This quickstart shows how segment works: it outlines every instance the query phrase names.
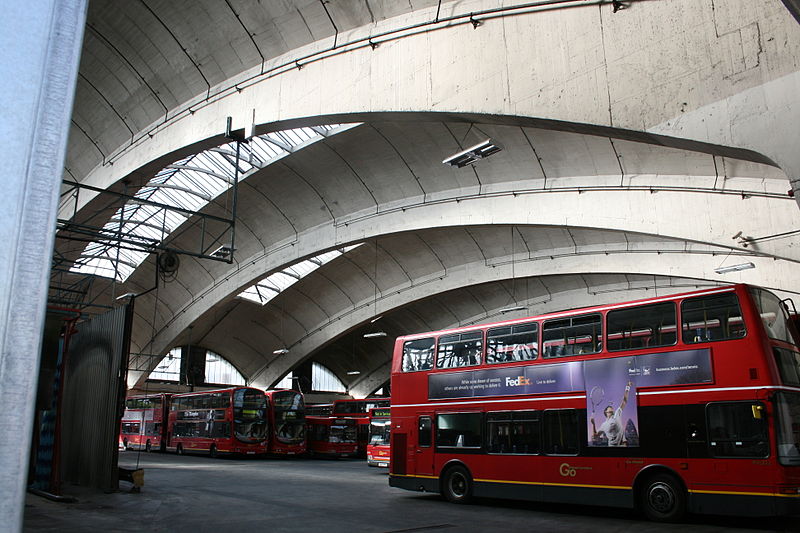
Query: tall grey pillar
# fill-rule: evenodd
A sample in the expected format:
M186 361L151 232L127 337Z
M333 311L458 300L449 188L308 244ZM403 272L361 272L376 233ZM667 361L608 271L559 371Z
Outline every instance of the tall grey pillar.
M57 209L88 0L37 0L32 2L3 2L0 21L0 159L3 163L3 188L0 197L0 379L0 451L0 531L20 531L22 526L30 441Z

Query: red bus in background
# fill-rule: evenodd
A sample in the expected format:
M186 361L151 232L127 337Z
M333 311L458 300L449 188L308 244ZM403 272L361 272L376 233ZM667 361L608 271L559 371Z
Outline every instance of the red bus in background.
M170 400L167 450L181 454L187 452L204 452L214 457L221 453L260 454L266 453L268 420L267 398L263 390L247 387L234 387L229 389L179 394L173 395Z
M391 419L389 406L382 408L374 408L370 410L369 423L369 439L366 450L367 458L368 466L389 467L390 457L390 441Z
M120 446L126 449L143 449L149 452L155 449L163 451L166 443L167 417L169 394L151 394L153 395L132 396L126 399L124 412L121 422L119 441Z
M461 504L476 496L638 508L651 520L675 521L688 512L764 516L800 513L800 351L788 326L786 305L767 290L741 284L728 287L555 313L494 324L398 337L393 354L390 486L441 493L447 500Z
M355 455L357 450L357 419L340 417L314 416L306 416L307 428L307 447L309 454L340 457L345 457Z
M368 398L364 399L341 399L333 401L332 416L347 417L356 418L358 427L357 431L358 435L358 444L357 454L360 458L366 456L367 449L367 445L369 438L369 413L372 408L389 407L390 403L390 398Z
M269 430L267 453L281 455L300 455L306 452L306 420L304 400L302 393L292 390L268 390L264 392L267 398L269 414L268 418Z

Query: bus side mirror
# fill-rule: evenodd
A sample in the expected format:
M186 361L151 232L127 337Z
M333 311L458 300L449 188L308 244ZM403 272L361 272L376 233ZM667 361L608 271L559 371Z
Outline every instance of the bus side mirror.
M763 414L764 407L761 405L751 405L753 419L762 419L764 415Z

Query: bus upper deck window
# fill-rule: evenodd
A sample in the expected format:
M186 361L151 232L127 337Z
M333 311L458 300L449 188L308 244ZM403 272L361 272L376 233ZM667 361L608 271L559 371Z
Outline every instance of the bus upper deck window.
M676 328L677 319L676 312L676 305L672 302L665 302L661 303L650 304L609 311L606 322L607 330L607 346L609 351L617 351L657 347L674 345L677 339Z
M543 357L547 358L596 353L602 350L602 316L598 314L590 314L546 321L543 326L542 347Z
M534 323L520 324L490 329L487 334L487 364L537 359L538 354L538 324Z
M743 338L746 332L738 299L735 293L730 293L701 296L685 300L681 306L683 342L688 343L695 343Z
M434 338L426 338L406 342L403 346L402 367L402 372L411 372L431 369L433 365Z
M437 368L451 368L477 365L481 363L482 343L482 331L464 333L449 335L440 337L437 352L437 360L436 364Z

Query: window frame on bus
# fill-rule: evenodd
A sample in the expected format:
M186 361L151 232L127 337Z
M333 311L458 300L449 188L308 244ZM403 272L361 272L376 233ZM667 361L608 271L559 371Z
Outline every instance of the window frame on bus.
M742 459L749 460L769 458L771 454L770 447L771 447L769 425L765 419L766 407L762 401L756 400L734 400L730 401L719 401L709 402L705 407L706 425L708 429L708 448L710 457L722 459ZM719 453L720 448L716 447L717 443L728 443L733 442L733 446L744 446L745 438L738 442L734 439L717 439L713 433L711 414L712 409L729 407L733 407L744 408L745 414L739 419L758 420L762 439L747 441L752 442L761 443L764 449L763 455ZM758 417L754 414L757 410L761 413ZM720 429L726 429L722 425Z
M485 424L485 439L484 446L487 454L492 455L542 455L542 410L525 409L523 410L491 411L487 411L484 418ZM515 434L516 423L534 422L534 426L536 439L536 451L531 451L515 449L518 445L515 441L515 436L520 436ZM504 422L509 424L508 433L509 451L493 451L492 448L491 438L494 434L492 426L494 424L498 426ZM508 420L501 418L504 415L508 415Z
M418 372L422 372L432 370L434 367L437 341L435 336L428 336L404 341L402 346L401 371L405 373ZM407 366L407 361L409 361L407 347L414 343L420 343L424 341L430 341L430 347L427 349L429 354L425 357L424 366L418 364L420 358L415 359L412 365Z
M485 334L485 364L491 365L515 362L532 361L539 358L540 334L541 329L538 321L528 321L528 322L488 328ZM524 341L524 336L531 334L535 336L532 342L515 342L503 343L503 352L510 353L510 359L500 360L497 356L497 348L490 348L493 339L515 340ZM490 351L494 355L490 361ZM526 329L533 327L532 332ZM508 329L508 333L503 332Z
M436 339L434 354L434 365L436 369L448 369L467 368L482 365L485 343L485 337L483 329L470 331L454 333L449 333L441 335ZM442 346L460 346L460 348L454 348L452 353L446 359L453 361L460 362L468 358L472 359L465 364L456 364L449 366L443 366L442 363L446 358L442 355ZM467 345L477 342L477 353L473 347L470 352L466 354L461 352L468 350Z
M580 423L582 418L579 415L579 410L575 408L554 408L541 410L541 423L541 454L549 456L578 456L581 452L581 435L580 431L581 427ZM556 412L563 413L568 412L572 412L573 421L575 426L574 430L575 448L575 452L563 453L550 452L549 430L549 426L547 418Z
M680 318L681 340L684 344L692 345L710 342L737 340L745 338L748 332L743 313L742 305L738 294L733 291L718 293L704 294L683 298L680 302ZM710 333L711 327L715 325L722 332L730 328L730 320L732 316L728 314L724 325L718 317L709 319L704 310L704 317L702 322L692 321L694 319L686 317L691 313L696 313L700 309L686 309L687 304L725 299L726 297L734 300L739 313L738 317L741 322L741 335L731 335L725 334L720 337L712 337Z
M434 431L434 436L433 443L435 452L454 453L482 453L484 450L485 426L485 417L483 412L479 411L444 411L446 412L436 412L433 425ZM478 429L478 434L474 440L478 445L467 445L466 442L469 434L465 431L464 433L457 434L454 444L450 445L441 444L442 438L440 432L443 431L440 421L442 417L457 417L459 416L472 416L477 417L478 421L476 426Z
M605 318L601 312L597 311L561 316L543 320L541 327L541 354L543 359L557 359L582 355L596 354L603 351L603 338L605 327ZM565 347L561 353L552 353L547 345L552 339L547 338L548 325L569 322L563 326L551 328L550 331L564 331L566 334L561 345L552 345ZM585 337L585 335L574 335L574 330L587 326L594 326L599 327L599 331L594 332L590 341L580 344L589 346L588 350L575 353L573 347L578 345L577 340ZM575 320L587 319L591 317L597 318L593 322L585 324L575 324ZM571 346L570 351L565 348Z
M650 349L674 346L678 344L678 309L677 302L673 300L668 301L645 303L645 304L611 309L605 315L605 347L608 352L619 352ZM635 330L632 322L630 327L623 331L615 324L618 315L633 314L644 316L643 311L658 308L671 307L671 317L673 322L671 326L664 324L663 319L666 315L662 314L662 321L656 328L654 323L649 325L650 337L654 339L661 335L671 327L673 338L671 342L653 343L648 343L644 346L633 346L613 347L616 340L611 337L620 334L624 342L626 331L630 339L634 338L634 334L641 330L645 325L637 325Z

